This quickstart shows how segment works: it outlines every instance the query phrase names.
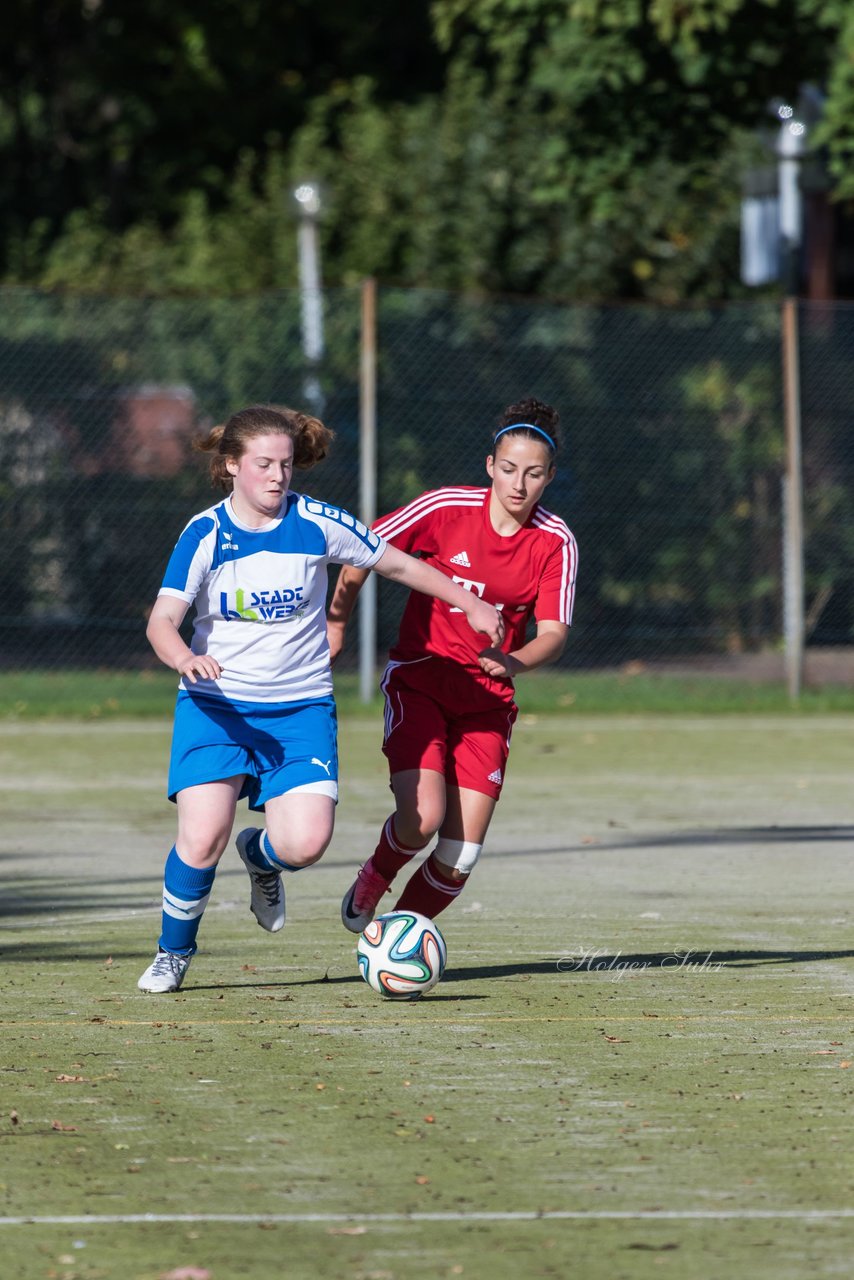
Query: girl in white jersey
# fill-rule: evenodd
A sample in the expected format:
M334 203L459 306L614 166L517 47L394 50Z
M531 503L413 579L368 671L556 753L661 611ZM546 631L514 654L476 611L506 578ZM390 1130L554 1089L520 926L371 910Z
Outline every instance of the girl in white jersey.
M388 760L396 808L383 827L378 845L343 898L341 919L348 930L363 931L395 877L438 834L437 845L409 878L394 906L434 918L461 893L478 859L505 777L512 726L515 718L514 678L558 657L564 648L572 615L577 561L576 541L564 522L540 504L555 471L559 421L557 411L540 401L529 398L506 408L499 423L486 464L491 487L455 486L429 492L374 523L373 530L402 550L418 555L472 593L495 604L505 619L504 642L485 652L471 642L459 613L438 601L410 596L382 683L386 706L383 750ZM344 628L366 573L356 564L341 571L329 612L328 628L333 659L342 648ZM528 621L536 622L536 635L527 639Z
M316 863L331 840L337 796L336 721L324 614L328 563L371 569L462 609L484 648L501 640L503 622L496 610L425 564L391 546L342 509L290 491L293 468L308 468L326 455L333 433L317 419L290 409L257 404L239 411L196 446L211 454L211 477L228 496L189 521L174 548L146 632L159 659L180 673L167 792L178 810L178 834L165 866L162 925L157 955L138 982L140 990L161 993L179 990L196 947L196 937L219 862L230 837L239 798L247 797L250 808L265 811L266 829L248 828L237 836L237 848L251 881L251 909L261 927L273 933L285 924L285 897L280 874ZM178 630L191 603L196 611L191 647L186 646Z

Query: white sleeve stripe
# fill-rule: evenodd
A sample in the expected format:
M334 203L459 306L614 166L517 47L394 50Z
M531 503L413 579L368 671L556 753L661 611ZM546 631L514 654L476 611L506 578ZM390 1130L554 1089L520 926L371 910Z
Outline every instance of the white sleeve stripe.
M408 513L408 519L401 514L394 522L375 526L375 531L388 540L404 531L427 515L446 507L464 507L477 508L483 504L479 501L466 503L456 502L435 504L427 509Z
M482 507L487 490L483 489L447 489L432 489L409 502L397 512L390 516L383 516L374 522L374 530L385 537L385 528L390 524L397 528L399 521L407 521L406 527L411 523L411 516L420 517L440 507Z
M178 590L178 589L166 587L161 587L158 592L158 596L167 596L179 599L188 603L192 603L194 597L192 593Z
M547 525L556 530L559 530L571 537L571 532L563 519L559 516L540 506L535 509L534 516L534 523L542 525Z
M482 504L487 490L482 488L478 489L445 487L445 488L428 492L411 501L398 511L395 515L401 517L407 516L415 511L430 510L439 505L453 505L458 502L462 505ZM379 529L391 517L387 516L375 522L375 527Z
M486 491L456 490L441 490L414 501L402 509L392 517L386 517L373 525L374 531L385 538L391 538L408 528L426 515L443 508L473 508L482 507Z
M560 621L571 626L574 607L575 587L577 572L578 553L576 540L564 522L559 518L541 509L534 517L533 522L535 526L559 538L562 543L562 561Z

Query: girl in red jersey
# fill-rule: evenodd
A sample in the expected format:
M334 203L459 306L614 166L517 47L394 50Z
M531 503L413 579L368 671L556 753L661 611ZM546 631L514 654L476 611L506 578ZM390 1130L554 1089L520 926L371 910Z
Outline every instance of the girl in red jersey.
M530 398L504 410L486 462L490 488L448 487L429 492L375 522L373 529L394 546L423 559L503 612L506 632L501 647L482 649L461 613L432 598L411 592L382 682L386 705L383 751L389 763L395 811L386 821L378 844L342 901L342 922L354 934L363 931L395 876L438 835L437 845L409 879L395 905L434 918L460 894L479 857L504 778L515 714L514 677L558 658L564 649L572 616L577 562L575 538L562 520L539 504L555 473L559 420L555 408ZM328 613L327 628L332 658L341 652L345 627L367 572L346 565L341 571ZM527 623L533 616L537 633L526 641Z

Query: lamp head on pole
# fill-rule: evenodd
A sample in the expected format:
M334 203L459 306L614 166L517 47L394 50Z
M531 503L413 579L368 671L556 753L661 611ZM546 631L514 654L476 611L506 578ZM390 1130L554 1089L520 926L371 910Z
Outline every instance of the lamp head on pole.
M783 159L796 159L802 155L806 144L807 126L801 118L801 114L792 104L777 99L774 110L780 122L776 146L777 156Z
M319 215L321 208L320 190L316 183L304 182L295 188L293 194L304 216L314 218Z

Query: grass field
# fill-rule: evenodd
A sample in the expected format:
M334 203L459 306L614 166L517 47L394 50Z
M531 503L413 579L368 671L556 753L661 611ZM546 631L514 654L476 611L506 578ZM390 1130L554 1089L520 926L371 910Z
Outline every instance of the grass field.
M739 678L653 674L641 668L622 671L543 671L526 677L519 687L520 706L531 713L614 714L790 714L792 707L783 682L755 683ZM63 670L59 671L5 671L0 682L0 720L19 722L57 718L101 722L170 716L174 707L177 679L171 672L161 668L138 671ZM829 684L804 690L797 709L804 714L854 713L854 685ZM336 671L336 697L341 713L365 714L366 708L359 703L357 675ZM372 712L380 714L381 700L378 693Z
M161 864L173 837L173 809L162 797L169 729L165 719L40 722L12 716L0 724L3 971L0 1246L14 1280L223 1280L272 1277L425 1280L435 1277L731 1278L761 1280L850 1275L854 1226L854 1168L850 1157L854 1095L853 715L538 714L527 710L516 731L510 777L477 878L441 921L450 957L441 985L418 1004L383 1003L357 977L352 940L338 923L339 900L389 807L377 716L342 715L342 794L335 842L320 865L288 880L289 922L281 935L264 935L248 912L246 875L232 850L223 861L186 986L177 996L144 996L135 986L156 945Z

